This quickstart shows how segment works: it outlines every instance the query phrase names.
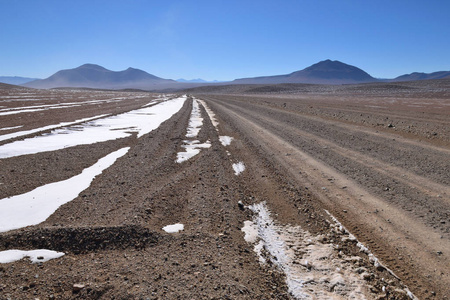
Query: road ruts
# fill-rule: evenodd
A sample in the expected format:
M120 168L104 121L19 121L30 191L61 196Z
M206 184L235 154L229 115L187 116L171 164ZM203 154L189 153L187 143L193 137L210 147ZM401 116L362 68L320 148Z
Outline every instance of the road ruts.
M263 149L268 159L275 163L300 185L305 185L320 199L324 209L328 209L384 262L421 298L435 297L444 299L449 293L450 277L448 273L450 266L447 251L450 247L449 236L450 190L449 172L450 168L449 149L417 142L397 135L381 133L369 127L356 126L346 123L286 110L267 103L248 102L235 96L203 96L208 104L221 118L232 124L257 147Z

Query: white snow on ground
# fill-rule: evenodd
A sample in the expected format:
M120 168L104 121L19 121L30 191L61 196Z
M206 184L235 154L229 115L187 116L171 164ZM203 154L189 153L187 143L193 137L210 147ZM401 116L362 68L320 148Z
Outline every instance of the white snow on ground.
M289 292L297 299L365 299L368 294L369 287L355 270L356 266L351 262L361 258L347 257L342 253L338 254L331 244L321 242L322 237L312 235L298 226L288 226L277 225L273 219L265 203L261 203L248 206L255 214L252 222L246 221L243 229L246 240L254 245L254 249L262 264L269 260L285 274Z
M0 251L0 263L9 263L17 261L27 257L31 260L32 263L46 262L46 261L57 258L62 257L66 253L43 249L37 250L31 250L27 251L21 250L12 250Z
M38 224L44 221L62 205L72 200L77 197L79 193L89 187L94 178L111 165L120 157L126 154L130 148L126 147L109 154L99 160L93 165L83 170L80 174L65 180L44 185L33 190L27 193L6 198L0 199L0 232L3 232L15 229Z
M164 226L166 227L161 228L168 233L176 233L180 231L184 230L184 225L179 223L176 224Z
M160 102L170 100L168 99L172 98L176 96L172 94L166 94L164 95L160 95L155 99L151 102L142 106L142 107L146 107L151 106L155 104L155 102Z
M233 139L233 137L227 136L219 136L219 139L222 145L225 146L226 146L230 145Z
M197 101L204 107L211 121L217 132L219 132L218 126L219 124L215 117L215 115L213 111L209 108L204 100L196 99L195 100ZM236 176L243 172L245 170L245 166L243 162L239 162L237 163L233 163L232 166ZM229 136L219 136L219 140L224 147L229 146L234 138ZM226 151L227 155L231 157L231 153L228 151ZM180 156L178 156L177 163L179 159L180 161ZM194 155L197 154L196 152Z
M197 99L205 109L213 125L216 129L218 132L218 126L219 124L215 117L215 115L213 111L207 106L205 101L198 99Z
M252 221L244 221L244 226L241 230L245 233L244 240L250 243L256 243L258 240L258 228L256 224Z
M0 112L0 116L16 114L23 113L34 112L47 110L59 108L69 108L78 106L82 106L80 105L68 105L64 106L60 105L62 106L58 106L46 108L25 109L17 110L13 110L2 112Z
M184 144L181 147L185 148L185 151L177 153L177 157L176 162L181 163L187 160L200 153L201 149L212 147L210 141L206 141L205 143L201 143L197 140L183 140ZM203 118L201 117L201 113L199 105L196 99L193 100L193 105L189 122L186 135L187 138L193 138L197 136L203 124Z
M331 228L333 228L336 232L340 233L344 233L348 235L348 239L355 241L357 241L357 247L361 250L359 251L368 254L369 259L374 265L377 268L381 266L389 272L393 276L398 279L399 278L393 271L382 264L379 260L364 244L357 240L355 236L351 233L327 210L324 211L333 219L334 224L330 224ZM409 298L413 300L417 300L417 298L406 286L405 291ZM346 236L341 237L343 240L347 238Z
M100 119L74 126L56 129L49 134L14 142L0 146L0 158L4 158L37 153L48 151L53 151L84 144L89 144L122 138L130 136L135 131L138 138L159 127L160 124L168 119L181 109L186 99L186 95L153 106L132 111L118 115Z
M0 109L0 115L6 115L22 113L27 112L33 112L54 109L65 108L76 107L86 105L94 105L106 102L106 103L115 102L122 100L122 98L113 98L115 99L93 100L78 102L72 102L53 104L45 104L29 106L19 107ZM42 100L40 99L34 99L37 100ZM140 97L135 97L138 98Z
M233 163L232 167L234 171L236 176L243 172L245 170L245 166L243 162L239 162L237 163Z
M210 148L212 144L208 141L204 143L201 143L197 140L189 141L191 140L185 140L184 143L186 143L180 147L186 148L184 152L178 152L177 154L177 158L176 163L181 163L191 158L196 155L200 152L202 148Z
M23 125L18 125L20 126L16 126L10 127L0 128L0 131L3 131L17 129L23 127Z
M0 135L0 141L2 141L14 138L32 134L57 128L65 126L70 126L78 123L85 122L99 118L107 116L108 115L99 115L93 117L81 119L71 122L63 122L58 124L50 125L30 130L23 131L11 133L10 134Z
M199 105L197 101L193 99L193 105L188 127L186 137L188 138L192 138L197 137L198 134L203 124L203 118L201 117L201 113Z

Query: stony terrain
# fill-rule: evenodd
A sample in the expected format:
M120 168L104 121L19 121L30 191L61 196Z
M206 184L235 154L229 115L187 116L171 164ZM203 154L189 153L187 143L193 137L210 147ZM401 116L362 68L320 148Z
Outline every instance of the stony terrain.
M27 259L0 265L0 299L292 299L299 294L320 299L410 299L414 295L421 299L446 299L450 293L449 227L450 199L450 98L448 81L431 81L427 83L373 84L350 86L322 86L298 85L221 87L191 90L183 108L153 131L139 138L134 134L126 138L47 152L0 159L0 199L27 192L39 186L73 177L109 153L127 146L131 149L94 180L91 185L72 201L62 206L42 224L0 233L0 250L18 249L29 250L41 248L64 252L65 256L42 263L33 264ZM0 109L34 106L30 111L0 115L0 136L63 122L70 122L103 114L118 114L139 108L160 95L142 92L19 89L10 86L0 89ZM202 143L210 142L211 146L185 162L177 163L177 153L182 151L194 101L199 104L203 123L197 138ZM246 221L260 222L263 217L260 203L265 203L273 220L260 223L259 239L266 242L258 257L254 244L242 230ZM82 105L31 111L39 105L86 102ZM166 233L162 227L177 223L184 223L184 230L177 233ZM232 164L245 163L245 170L237 176ZM234 138L228 146L220 142L222 136ZM273 251L273 234L282 243ZM295 290L290 275L299 280ZM14 140L0 140L0 146ZM106 100L102 102L85 103L89 100Z

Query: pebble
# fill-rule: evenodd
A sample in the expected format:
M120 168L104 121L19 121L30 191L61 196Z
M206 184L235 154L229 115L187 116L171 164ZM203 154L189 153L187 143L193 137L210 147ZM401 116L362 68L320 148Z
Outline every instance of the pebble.
M243 210L245 206L244 205L242 201L239 201L238 203L238 207L242 210Z
M84 288L85 286L86 285L79 283L77 283L73 285L73 292L78 292Z

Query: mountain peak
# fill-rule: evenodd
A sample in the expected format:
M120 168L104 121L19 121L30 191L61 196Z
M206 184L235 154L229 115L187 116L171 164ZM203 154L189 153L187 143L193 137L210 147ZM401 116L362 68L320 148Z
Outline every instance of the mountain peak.
M349 65L336 60L325 59L302 70L283 75L269 76L250 78L245 78L234 80L238 83L263 84L290 83L324 84L350 84L366 82L373 82L377 80L364 71L354 66Z
M131 67L123 71L112 71L98 65L88 63L73 69L62 70L57 72L48 78L41 80L36 80L24 85L29 87L42 88L67 87L76 87L99 88L116 89L131 88L148 89L155 85L166 84L171 84L175 81L160 78L150 74L142 70L131 68Z
M295 77L302 77L315 78L326 81L326 80L345 83L366 82L374 81L377 80L364 71L354 66L343 63L337 60L333 61L329 59L321 61L306 68L300 71L294 72L288 76Z
M341 62L337 60L332 61L334 60L326 59L328 60L321 61L306 68L303 70L322 69L337 69L354 68L359 69L355 67Z
M87 63L82 65L75 69L89 69L96 70L109 71L109 70L101 66L100 65Z

